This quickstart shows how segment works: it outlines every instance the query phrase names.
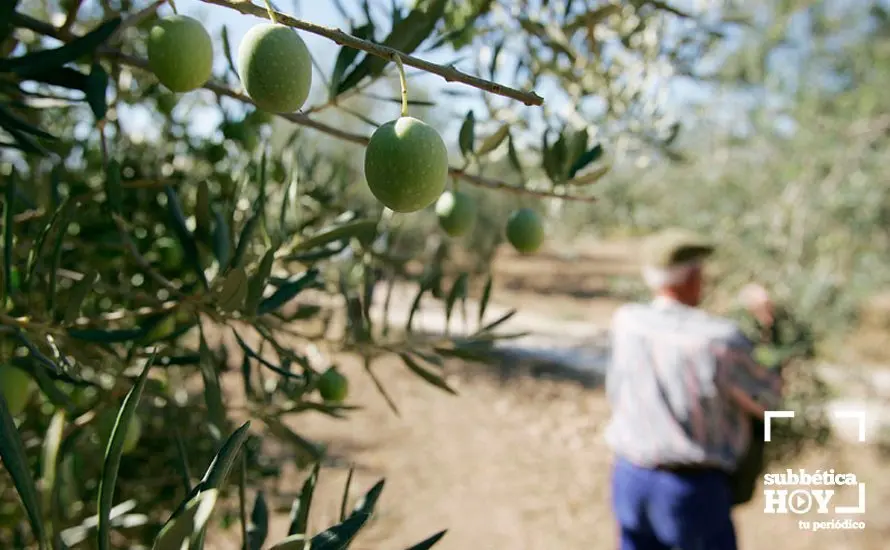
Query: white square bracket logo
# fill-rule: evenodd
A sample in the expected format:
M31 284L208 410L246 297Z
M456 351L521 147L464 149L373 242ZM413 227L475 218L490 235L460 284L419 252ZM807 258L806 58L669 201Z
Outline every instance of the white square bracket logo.
M866 431L866 410L834 410L831 414L839 419L856 419L858 422L858 441L862 443L866 441L865 433ZM771 442L771 425L774 418L795 418L795 411L791 410L775 410L773 411L765 411L764 416L764 442Z
M858 423L858 442L863 443L866 441L866 410L836 410L831 413L836 419L855 419ZM765 411L764 416L764 442L770 442L772 434L771 432L772 420L780 418L785 419L795 418L795 411L791 410L775 410L773 411ZM840 514L861 514L865 513L865 483L858 481L858 501L856 506L835 506L835 513Z

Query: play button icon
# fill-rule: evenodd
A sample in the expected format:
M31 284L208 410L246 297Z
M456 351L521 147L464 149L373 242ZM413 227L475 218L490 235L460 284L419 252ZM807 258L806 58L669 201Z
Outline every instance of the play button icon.
M797 514L803 514L809 512L812 506L813 502L812 503L813 498L809 491L805 490L795 490L790 493L788 499L788 506L791 510L793 512Z

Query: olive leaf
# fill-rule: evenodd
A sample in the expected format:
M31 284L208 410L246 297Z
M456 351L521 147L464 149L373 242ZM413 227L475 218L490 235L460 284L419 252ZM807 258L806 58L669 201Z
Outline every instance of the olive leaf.
M121 17L115 17L100 24L96 29L57 48L29 53L16 57L0 59L0 72L12 72L26 78L30 75L37 74L47 70L56 69L85 55L92 52L101 45L115 32L122 22Z
M86 297L95 284L99 276L97 270L93 270L84 275L82 279L75 284L70 291L62 322L65 324L73 324L79 316L81 307Z
M287 535L306 535L308 528L308 522L312 499L317 482L320 470L320 462L316 462L311 473L304 482L299 496L294 501L290 513L290 523Z
M105 118L107 111L107 102L106 95L109 82L109 75L98 62L94 62L84 85L85 98L97 122Z
M443 530L412 546L406 550L428 550L431 548L443 538L447 532L447 530Z
M466 115L459 132L459 145L461 153L466 160L474 154L475 144L475 116L473 110L469 110Z
M406 18L398 19L397 9L393 10L394 22L388 36L383 40L382 45L392 48L404 54L411 54L428 38L443 15L447 4L447 0L418 0ZM389 61L376 55L365 54L354 70L342 79L337 86L335 96L341 94L354 87L367 77L373 78L380 75ZM368 20L372 20L369 13Z
M483 140L477 152L477 156L483 156L497 149L505 140L508 136L510 131L510 125L505 123L500 126L497 130Z
M249 526L247 530L248 539L247 544L249 550L261 550L263 544L268 536L269 524L269 510L262 490L257 492L251 514Z
M136 414L136 410L146 383L147 377L154 363L155 353L147 361L141 373L125 398L118 414L107 445L98 492L98 527L97 542L100 550L107 550L111 549L110 542L111 516L112 502L127 430Z
M7 402L2 392L0 392L0 458L12 481L13 486L18 493L36 539L41 550L48 548L46 540L46 532L43 524L39 499L35 483L30 471L29 465L23 442L8 408Z
M152 550L181 550L183 543L200 534L205 528L217 501L219 491L215 489L209 489L189 498L184 504L182 513L173 520L165 524L155 539Z

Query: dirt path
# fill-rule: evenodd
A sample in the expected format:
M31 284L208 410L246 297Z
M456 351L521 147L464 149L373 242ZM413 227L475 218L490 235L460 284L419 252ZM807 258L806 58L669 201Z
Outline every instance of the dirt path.
M376 518L352 548L359 550L401 550L437 531L450 529L436 550L605 550L617 547L608 503L610 454L603 445L601 432L608 413L602 394L573 383L516 378L505 382L495 378L487 368L454 363L446 366L460 395L455 397L429 387L396 361L386 360L375 369L402 413L394 416L359 365L347 360L342 365L352 381L352 402L365 408L344 422L321 416L301 416L293 426L305 435L328 443L331 454L357 466L352 492L353 500L381 477L388 479ZM882 471L884 464L871 447L846 446L829 451L807 453L795 467L854 472L868 487L867 529L861 532L845 531L810 533L798 529L798 516L765 516L760 499L737 512L737 523L742 550L780 547L784 550L886 549L890 518L880 512L890 507L890 483ZM503 306L521 306L527 311L561 311L577 323L601 324L622 300L606 296L603 287L610 270L626 272L627 266L614 258L561 259L553 257L513 263L509 258L499 262L500 282L496 297ZM332 467L324 469L313 508L314 529L335 523L347 469ZM287 468L277 484L281 494L269 488L270 499L280 512L273 520L269 541L280 539L287 529L287 510L305 475ZM211 548L238 549L237 536L211 538ZM560 275L568 272L587 273L570 282ZM844 490L836 498L844 505L852 496Z

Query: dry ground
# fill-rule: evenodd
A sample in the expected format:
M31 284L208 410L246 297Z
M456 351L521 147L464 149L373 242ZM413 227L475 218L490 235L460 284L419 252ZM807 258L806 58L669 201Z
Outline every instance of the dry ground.
M343 363L352 385L352 402L366 408L344 422L321 416L301 416L294 427L304 434L330 443L330 452L357 467L351 495L355 498L382 476L387 479L378 514L353 547L358 550L401 550L446 527L450 531L436 547L442 550L551 550L591 550L616 548L616 538L608 504L610 455L600 437L608 413L602 393L573 383L519 378L505 381L492 377L484 368L456 363L447 365L461 396L450 396L421 382L396 361L382 363L377 370L402 412L394 416L358 364ZM735 513L742 550L781 548L787 550L884 549L890 534L890 486L875 448L848 446L808 453L793 467L854 472L868 485L867 530L809 533L798 528L798 517L764 515L761 499ZM545 255L519 261L508 255L497 262L500 284L494 299L503 304L544 311L563 311L567 317L603 324L622 299L604 293L606 277L628 272L629 265L622 257L627 245L598 246L578 259ZM313 508L313 528L334 524L346 475L345 466L324 468ZM300 486L303 474L288 470L278 483L279 495L270 487L270 500L284 509L274 517L269 540L281 539L287 528L287 507ZM212 549L238 548L237 535L210 539ZM851 495L838 495L844 505Z

